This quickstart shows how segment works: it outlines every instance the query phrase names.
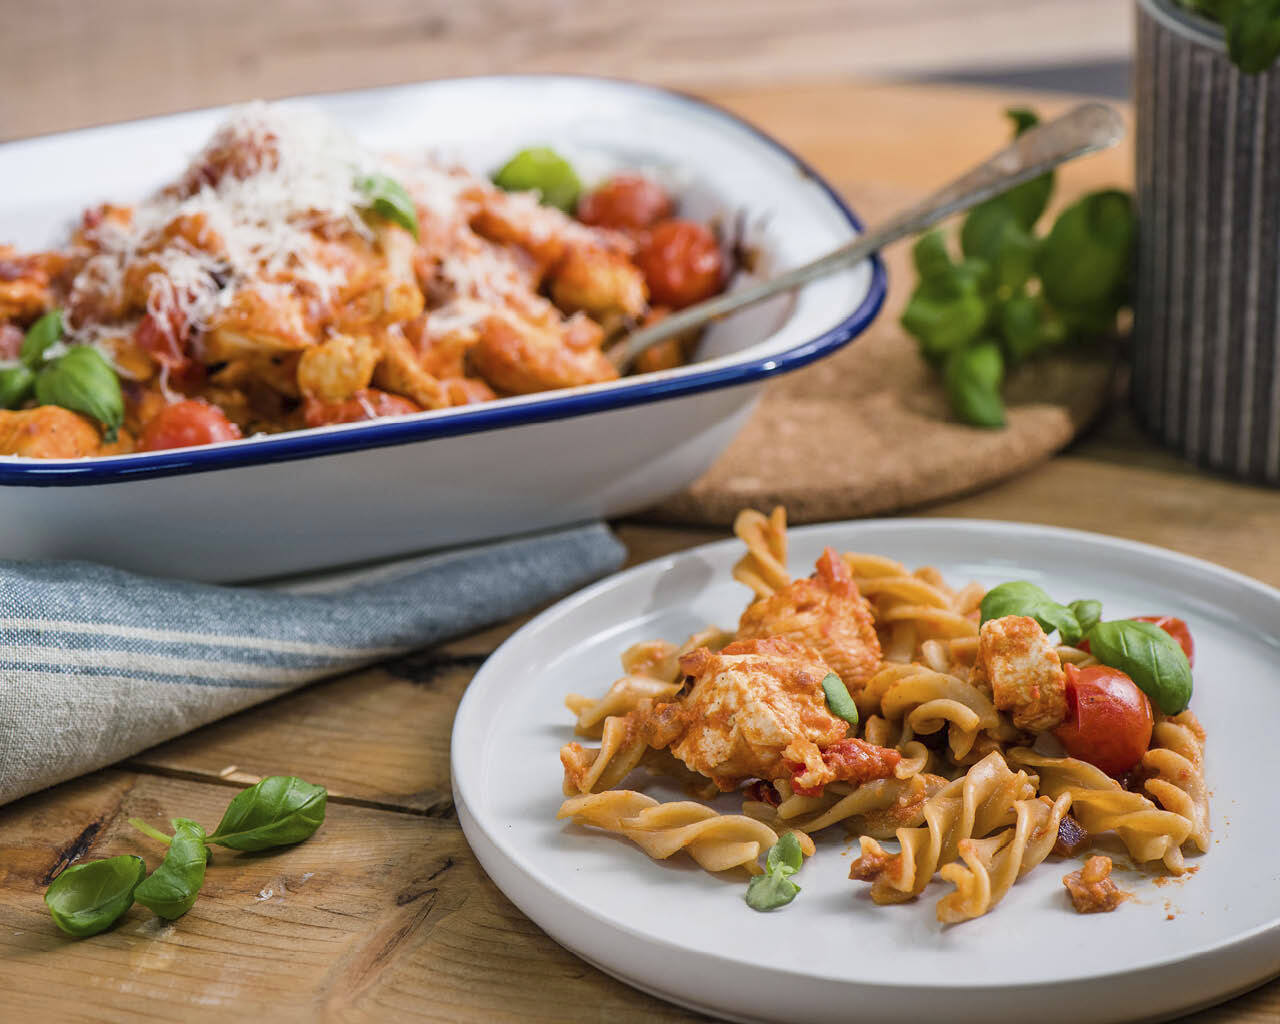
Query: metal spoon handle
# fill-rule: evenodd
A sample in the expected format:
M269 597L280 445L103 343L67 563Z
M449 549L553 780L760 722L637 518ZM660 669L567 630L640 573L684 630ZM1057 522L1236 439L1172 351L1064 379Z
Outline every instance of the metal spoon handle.
M609 351L609 357L621 371L647 349L664 340L858 262L897 239L919 233L951 215L967 209L1074 158L1115 145L1124 133L1123 121L1113 109L1101 103L1084 103L1055 119L1028 130L1009 145L919 203L904 210L845 245L813 261L762 282L700 302L623 338Z

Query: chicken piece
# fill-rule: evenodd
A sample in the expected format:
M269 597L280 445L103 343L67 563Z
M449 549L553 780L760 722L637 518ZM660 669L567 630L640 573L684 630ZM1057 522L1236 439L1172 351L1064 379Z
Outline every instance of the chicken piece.
M584 312L598 320L621 317L637 318L645 311L648 295L644 277L640 270L622 255L593 246L571 245L552 272L551 296L556 305L566 312Z
M390 330L383 333L379 339L381 358L374 371L373 380L378 387L413 400L418 406L428 409L437 409L449 406L449 397L440 380L424 369L417 351L400 331Z
M601 338L599 327L586 318L576 317L557 327L540 326L507 314L496 314L488 317L482 326L480 338L469 354L473 367L497 390L517 394L532 393L617 379L618 371L599 349Z
M42 405L31 409L16 411L0 411L0 454L50 459L74 458L100 454L101 440L98 428L86 418L59 406Z
M328 403L341 402L370 385L380 353L369 337L338 334L303 352L297 366L297 385L301 394Z
M1105 856L1090 856L1080 871L1068 873L1062 880L1067 890L1076 913L1093 913L1113 911L1122 902L1130 896L1118 888L1110 877L1113 864L1110 858Z
M303 408L303 421L308 428L334 424L357 422L391 416L400 416L422 411L417 405L408 399L369 387L342 401L333 403L322 402L314 398L307 398Z
M460 406L493 400L498 396L489 385L482 380L470 377L445 378L442 382L445 388L450 406Z
M817 563L815 573L810 577L793 581L789 585L753 602L741 616L738 633L740 639L772 636L789 638L809 646L839 675L854 697L881 665L881 652L869 603L862 597L847 565L834 549L826 548Z
M1065 674L1055 648L1037 622L1026 616L1006 616L986 621L980 628L977 657L970 673L970 683L991 694L995 707L1010 714L1016 728L1036 733L1051 730L1066 718Z
M403 228L386 222L380 222L376 228L377 246L384 262L367 267L364 274L348 278L352 286L347 291L343 307L336 315L337 323L348 328L382 326L413 319L421 314L425 305L425 298L418 284L413 265L415 243L411 234Z
M721 790L730 790L748 778L779 779L793 774L784 761L784 751L805 752L834 744L846 736L849 725L829 712L821 682L831 670L813 650L785 638L739 640L715 653L701 647L680 658L680 671L693 678L692 689L680 702L655 707L647 738L652 745L661 746L672 735L670 751L691 769L712 779Z
M315 335L306 320L302 303L289 287L279 285L259 284L238 290L228 308L216 315L204 340L203 355L205 363L224 362L239 358L268 356L280 353L298 351L315 343Z
M557 209L540 205L535 195L527 193L508 193L493 189L477 195L475 212L471 215L470 226L477 234L491 241L519 246L537 262L539 278L562 257L575 230L586 231Z
M48 269L39 254L19 255L12 246L0 246L0 320L13 319L31 320L53 306L54 301Z

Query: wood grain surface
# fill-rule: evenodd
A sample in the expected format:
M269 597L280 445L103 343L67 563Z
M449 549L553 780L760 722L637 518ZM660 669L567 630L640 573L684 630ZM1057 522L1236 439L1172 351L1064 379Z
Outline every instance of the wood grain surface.
M318 684L151 750L131 762L0 808L0 1020L134 1021L145 1018L306 1020L629 1021L701 1019L616 982L560 948L519 913L481 872L460 833L450 794L448 755L452 712L477 665L520 623L514 622L358 674ZM1084 528L1156 543L1224 564L1280 586L1280 493L1199 474L1147 442L1120 408L1066 453L988 490L930 506L922 514L1000 518ZM295 773L330 787L330 814L317 836L296 848L262 856L217 852L202 896L187 917L164 925L137 907L110 933L77 942L56 932L40 898L50 876L75 858L157 851L124 823L132 815L158 823L176 813L214 822L237 786L271 773ZM980 91L834 84L718 91L714 97L783 136L845 188L899 190L925 187L970 149L1009 96ZM617 529L635 563L726 535L722 529L678 529L630 521ZM1280 981L1185 1019L1199 1024L1262 1024L1280 1019ZM861 134L840 130L855 110Z
M0 82L0 139L233 102L460 75L550 71L618 75L695 88L835 77L914 74L958 68L1014 67L1123 56L1130 50L1131 0L786 0L646 0L468 0L360 0L202 0L200 4L157 0L0 0Z

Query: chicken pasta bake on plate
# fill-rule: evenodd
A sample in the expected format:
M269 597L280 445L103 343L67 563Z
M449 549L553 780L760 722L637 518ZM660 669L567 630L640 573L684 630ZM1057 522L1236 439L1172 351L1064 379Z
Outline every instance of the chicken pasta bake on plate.
M1211 842L1209 793L1204 774L1206 733L1191 710L1193 640L1185 621L1167 616L1110 619L1101 603L1087 595L1063 604L1031 581L955 587L931 567L912 569L884 556L824 549L811 576L793 579L788 571L785 514L779 508L769 517L745 510L734 527L747 550L732 572L754 595L734 629L709 627L678 645L664 640L635 644L622 653L623 676L599 696L568 696L578 738L562 746L565 798L557 817L623 837L657 860L685 854L708 871L750 875L744 901L759 912L783 908L801 893L806 858L818 855L837 825L859 840L847 875L879 905L912 902L936 879L946 888L934 905L937 921L951 926L990 913L1019 880L1038 867L1087 853L1084 864L1062 874L1062 905L1081 913L1113 911L1130 897L1111 879L1112 856L1168 876L1183 876ZM658 802L635 786L654 775L681 783L692 799ZM740 812L723 813L704 802L722 793L740 794Z
M619 172L585 186L564 157L542 146L522 150L486 178L444 161L377 155L361 147L318 112L256 104L233 113L178 179L134 206L101 204L86 210L65 247L30 254L0 246L0 454L56 459L153 451L418 412L609 381L619 374L604 352L611 337L720 292L728 280L733 245L706 223L679 217L677 197L652 176ZM688 360L697 337L682 337L645 354L637 372L675 367Z

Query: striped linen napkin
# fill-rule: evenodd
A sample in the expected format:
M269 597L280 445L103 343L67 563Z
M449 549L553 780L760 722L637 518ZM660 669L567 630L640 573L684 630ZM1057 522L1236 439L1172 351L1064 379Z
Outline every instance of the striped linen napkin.
M602 523L429 555L356 571L267 586L232 587L154 579L83 562L0 562L0 804L129 756L152 745L315 680L448 639L528 610L619 567L626 551Z

